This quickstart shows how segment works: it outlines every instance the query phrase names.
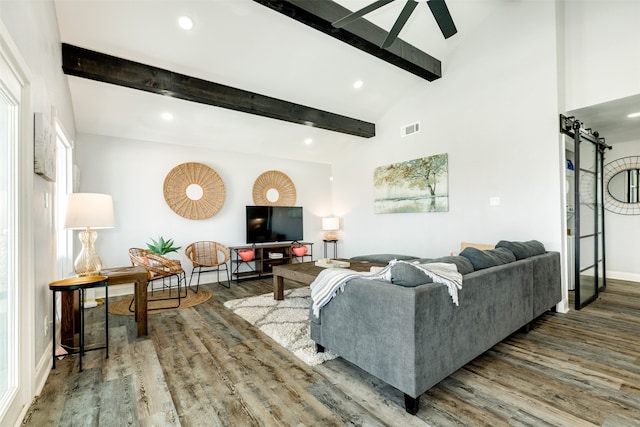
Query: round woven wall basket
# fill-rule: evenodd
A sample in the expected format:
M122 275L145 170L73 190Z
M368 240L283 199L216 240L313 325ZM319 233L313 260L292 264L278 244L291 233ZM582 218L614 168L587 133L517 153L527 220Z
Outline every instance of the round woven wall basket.
M256 205L271 206L291 206L295 205L296 199L296 189L291 179L285 174L278 171L272 170L262 173L256 180L253 187L253 200Z
M206 219L214 215L222 207L225 197L225 189L223 181L217 173L209 167L200 163L191 162L178 165L169 172L165 179L163 188L165 201L173 211L182 217L194 220Z

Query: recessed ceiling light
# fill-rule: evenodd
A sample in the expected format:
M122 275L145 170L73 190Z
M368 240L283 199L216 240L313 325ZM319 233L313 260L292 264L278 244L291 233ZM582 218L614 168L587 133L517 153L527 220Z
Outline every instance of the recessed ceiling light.
M173 119L173 114L168 112L164 112L166 113L162 113L162 118L165 120L169 121Z
M310 138L306 138L308 139L305 139L304 143L307 145L311 145L313 142L314 141Z
M178 24L181 28L185 30L189 30L192 29L194 24L192 19L190 17L186 16L181 16L178 20Z
M363 82L362 80L358 80L354 82L353 85L354 88L357 89L361 88L363 86Z
M627 116L629 118L631 118L640 117L640 112L634 112L636 113L632 113Z

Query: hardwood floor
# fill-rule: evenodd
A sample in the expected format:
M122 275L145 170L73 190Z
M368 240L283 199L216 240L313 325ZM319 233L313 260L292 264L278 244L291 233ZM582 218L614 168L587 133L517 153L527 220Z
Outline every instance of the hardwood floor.
M85 372L77 373L77 355L58 361L57 369L52 371L40 396L34 400L24 420L25 426L123 426L127 425L242 426L385 426L639 426L640 419L640 284L610 280L606 292L586 309L565 314L546 313L535 321L529 333L516 333L422 395L417 416L410 416L403 410L403 394L339 358L310 368L246 322L223 307L223 301L272 291L271 280L234 283L229 290L217 285L205 285L215 294L208 302L192 308L151 315L149 321L149 337L137 338L133 318L110 315L110 358L105 360L103 351L89 352L83 360ZM90 315L95 317L88 327L89 340L102 338L103 310L93 310ZM285 282L285 288L297 287L293 282Z

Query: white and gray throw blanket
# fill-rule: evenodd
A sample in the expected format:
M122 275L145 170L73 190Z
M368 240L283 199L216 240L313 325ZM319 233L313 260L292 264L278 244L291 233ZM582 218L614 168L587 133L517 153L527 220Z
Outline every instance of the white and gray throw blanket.
M346 269L327 269L322 271L310 285L311 290L312 306L313 314L318 317L321 308L329 302L336 295L338 290L344 291L345 284L350 280L356 278L360 278L368 280L378 280L391 281L391 267L396 263L404 263L422 271L436 283L442 283L446 285L454 304L458 305L458 297L457 290L462 288L462 275L458 272L456 264L442 263L418 264L404 261L392 260L387 266L372 272L358 272Z
M318 318L320 309L325 305L336 295L338 290L344 291L344 287L345 283L354 278L361 278L369 280L382 279L380 280L390 281L390 271L393 261L382 269L371 272L357 272L352 270L337 268L328 268L322 271L310 285L311 291L312 306L313 314Z

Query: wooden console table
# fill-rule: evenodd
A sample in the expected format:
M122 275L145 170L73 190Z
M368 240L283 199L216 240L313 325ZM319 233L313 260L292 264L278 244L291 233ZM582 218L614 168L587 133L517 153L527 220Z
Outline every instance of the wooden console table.
M135 320L137 323L137 337L148 335L148 330L147 319L148 315L147 304L147 290L148 278L146 269L138 266L133 267L124 267L104 269L100 272L100 275L107 276L108 286L121 284L134 283L135 315ZM74 334L77 330L79 323L79 307L73 303L78 298L73 298L73 293L69 292L63 292L61 302L61 344L68 346L73 346L74 342Z

